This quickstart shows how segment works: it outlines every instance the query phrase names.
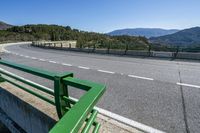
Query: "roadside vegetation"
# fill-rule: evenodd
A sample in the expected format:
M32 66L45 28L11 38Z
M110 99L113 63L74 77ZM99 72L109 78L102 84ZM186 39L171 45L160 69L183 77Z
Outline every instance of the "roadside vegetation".
M92 32L81 31L77 29L72 29L71 27L67 26L66 27L55 25L46 25L40 24L38 25L30 25L18 26L14 26L5 30L0 30L0 42L6 42L27 41L32 41L49 40L53 41L72 40L77 40L77 47L82 48L88 48L92 47L104 49L106 48L115 49L119 49L140 50L147 50L149 47L148 39L144 37L137 37L124 35L122 36L109 36L109 35Z

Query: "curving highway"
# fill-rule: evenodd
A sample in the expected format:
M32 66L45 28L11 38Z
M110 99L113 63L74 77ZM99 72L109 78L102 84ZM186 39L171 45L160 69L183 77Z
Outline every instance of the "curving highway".
M74 52L45 49L30 46L26 44L24 45L14 45L6 47L7 52L1 55L3 59L22 64L52 71L56 71L60 72L67 71L73 72L76 77L106 84L107 86L107 90L103 97L97 106L101 108L137 122L141 123L153 128L167 132L176 133L198 132L200 128L200 62L177 60L172 61L165 59L137 58L115 56L91 54ZM3 67L4 68L26 78L49 87L52 87L52 83L43 79L33 77L34 76ZM78 92L72 88L70 88L70 94L74 97L79 98L84 92Z

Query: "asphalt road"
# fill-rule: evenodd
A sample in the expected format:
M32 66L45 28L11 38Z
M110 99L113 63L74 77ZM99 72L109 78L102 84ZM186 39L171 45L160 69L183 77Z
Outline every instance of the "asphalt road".
M31 47L27 45L14 45L6 47L6 50L11 51L11 53L6 53L1 56L3 59L27 65L52 71L59 71L57 72L69 71L74 73L76 77L97 82L103 83L107 85L107 90L103 97L98 104L99 107L147 125L160 130L172 133L182 133L187 132L196 133L200 131L200 62L177 60L172 61L165 59L136 58L104 55L91 54L83 53L54 50ZM17 74L52 88L52 83L46 80L27 74L16 71L6 68L6 69L14 72ZM70 89L70 94L77 98L84 93L71 88Z

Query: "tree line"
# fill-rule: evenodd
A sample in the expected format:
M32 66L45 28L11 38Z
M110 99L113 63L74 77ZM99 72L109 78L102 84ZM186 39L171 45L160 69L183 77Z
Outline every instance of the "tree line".
M30 25L18 26L14 26L5 30L1 30L0 33L0 42L11 41L32 41L49 40L53 41L72 40L77 40L77 47L82 48L100 48L105 49L103 48L117 49L138 50L145 50L149 48L149 46L148 39L144 37L126 36L127 35L117 36L111 36L104 34L99 33L82 31L77 29L73 29L69 26L63 27L65 26L53 25L37 24L39 25Z

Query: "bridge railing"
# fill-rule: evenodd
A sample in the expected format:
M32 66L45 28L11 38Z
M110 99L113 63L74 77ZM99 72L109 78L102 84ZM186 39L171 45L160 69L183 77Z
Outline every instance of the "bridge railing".
M50 131L50 133L66 133L70 132L75 133L79 131L86 133L90 131L92 126L94 125L93 132L98 132L100 125L95 119L97 115L97 111L93 109L96 104L105 91L105 85L100 84L76 78L73 77L73 73L68 72L62 73L56 73L43 70L7 61L3 60L0 60L0 64L9 67L31 74L40 77L50 80L54 82L54 88L52 89L41 85L31 81L0 68L0 80L8 82L41 99L55 106L57 111L58 116L60 119ZM86 93L77 101L71 98L68 93L68 88L69 86L86 91ZM51 99L35 91L18 82L25 84L54 97L54 100Z

